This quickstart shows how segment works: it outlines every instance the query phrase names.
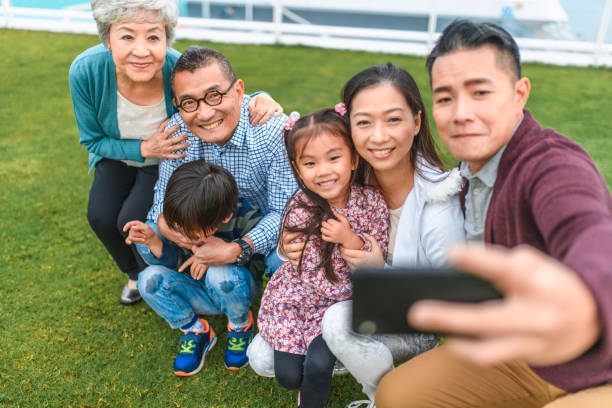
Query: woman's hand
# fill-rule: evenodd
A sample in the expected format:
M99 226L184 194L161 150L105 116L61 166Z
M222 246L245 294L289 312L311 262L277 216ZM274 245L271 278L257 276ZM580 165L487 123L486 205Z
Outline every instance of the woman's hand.
M179 154L174 152L187 148L189 146L189 142L184 142L187 138L187 134L182 134L170 139L170 136L180 128L180 125L176 125L166 130L164 130L168 123L169 119L167 119L161 123L156 132L149 140L143 141L141 142L140 151L143 158L179 159L185 157L185 154Z
M292 265L297 266L301 258L304 247L303 234L299 232L290 232L284 229L283 229L279 240L279 244L280 250L288 259Z
M254 126L259 126L265 124L269 118L273 115L278 118L283 112L283 107L268 95L264 93L260 93L252 98L248 106L250 117L250 123Z
M367 251L359 249L349 249L344 247L340 247L341 256L348 265L352 272L353 271L360 267L376 267L380 268L384 266L384 261L382 251L375 238L371 236L366 235L366 239L371 243L371 251Z

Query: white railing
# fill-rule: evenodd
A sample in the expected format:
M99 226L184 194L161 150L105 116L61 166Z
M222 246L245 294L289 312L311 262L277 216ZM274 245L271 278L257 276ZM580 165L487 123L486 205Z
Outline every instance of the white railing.
M234 20L180 17L176 33L177 38L235 43L304 45L317 47L341 49L360 50L424 56L429 52L439 33L435 32L437 14L432 10L429 16L428 31L411 31L383 29L344 27L298 23L298 24L283 23L283 15L295 21L285 8L280 0L273 0L269 2L273 9L272 22L252 21L252 8L253 0L242 0L242 4L251 3L251 10L245 8L247 20ZM612 67L612 44L605 43L605 39L612 6L612 0L606 0L596 41L592 42L570 41L518 38L522 60L528 61L581 66L591 65ZM8 28L96 34L96 27L90 12L70 9L56 10L12 7L9 0L2 0L0 11L0 26Z

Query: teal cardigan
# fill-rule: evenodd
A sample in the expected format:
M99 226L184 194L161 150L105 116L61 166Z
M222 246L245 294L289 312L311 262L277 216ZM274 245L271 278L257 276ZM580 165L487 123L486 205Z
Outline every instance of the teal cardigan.
M115 65L110 52L104 45L100 44L83 51L72 63L69 72L69 85L81 144L89 151L89 172L103 158L144 162L144 158L140 154L140 140L120 139L117 115L117 90ZM168 47L163 68L164 88L167 115L171 116L176 110L172 103L172 93L170 77L174 65L180 56L178 51Z

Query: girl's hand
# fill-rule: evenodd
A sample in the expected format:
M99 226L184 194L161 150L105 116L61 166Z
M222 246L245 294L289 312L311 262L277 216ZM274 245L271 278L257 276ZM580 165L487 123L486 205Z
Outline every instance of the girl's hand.
M371 250L370 252L358 249L349 249L344 247L340 247L340 252L342 257L353 272L358 268L363 267L377 267L379 268L384 267L385 262L384 261L382 251L375 238L371 236L366 236L366 238L371 244Z
M152 157L164 159L180 159L186 156L183 154L177 154L176 151L184 149L190 146L188 142L183 143L187 138L186 133L173 138L169 137L180 128L180 125L176 125L166 130L164 130L170 119L167 119L161 123L156 132L149 140L141 141L140 150L142 158Z
M342 244L344 240L346 240L346 235L353 232L351 231L348 221L343 215L336 212L332 210L337 219L338 220L330 218L322 222L321 229L322 239L328 242Z
M144 223L140 221L134 220L136 221L131 221L125 224L123 228L123 232L129 231L128 237L125 240L126 244L130 245L136 243L145 245L149 245L151 239L157 236L152 228Z
M337 219L329 219L322 222L321 229L322 239L327 242L339 244L345 247L353 249L358 249L363 246L363 242L359 236L352 231L346 217L339 213L332 210Z
M268 95L264 93L260 93L252 98L248 106L250 117L250 123L254 126L259 126L265 124L269 118L273 115L278 118L283 112L283 107Z
M208 267L209 266L198 261L196 257L193 255L179 267L179 272L183 272L186 268L190 266L190 274L192 278L196 280L200 280L204 277Z
M279 248L281 253L285 255L293 266L297 266L302 255L303 249L304 249L303 234L299 232L290 232L284 229L283 228L279 242Z

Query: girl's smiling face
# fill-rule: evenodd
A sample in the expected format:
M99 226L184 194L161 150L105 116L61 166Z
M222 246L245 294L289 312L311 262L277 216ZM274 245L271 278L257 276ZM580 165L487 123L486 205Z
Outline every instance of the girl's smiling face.
M358 158L348 145L344 137L326 132L309 138L302 138L296 142L297 159L292 164L306 187L320 196L333 206L343 208L348 200L352 172L357 168Z

